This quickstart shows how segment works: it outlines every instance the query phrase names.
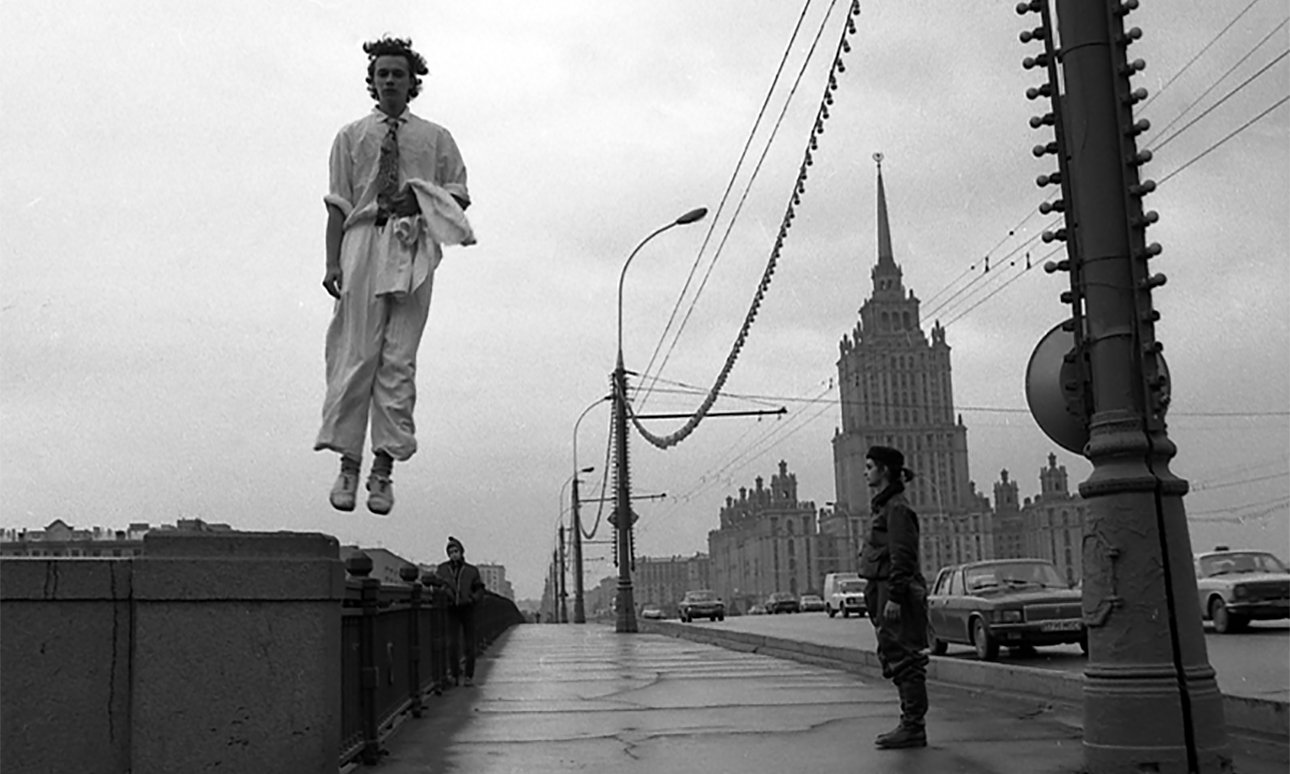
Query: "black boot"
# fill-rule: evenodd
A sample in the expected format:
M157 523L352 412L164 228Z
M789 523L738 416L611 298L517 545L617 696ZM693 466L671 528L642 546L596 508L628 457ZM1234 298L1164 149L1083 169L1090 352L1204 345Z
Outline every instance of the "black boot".
M875 743L879 749L897 749L923 747L927 745L926 731L924 725L908 725L902 722L897 728L876 738Z
M897 728L876 738L874 743L881 749L896 749L927 746L924 718L928 707L928 702L924 675L916 674L909 677L897 685L901 701L901 720Z

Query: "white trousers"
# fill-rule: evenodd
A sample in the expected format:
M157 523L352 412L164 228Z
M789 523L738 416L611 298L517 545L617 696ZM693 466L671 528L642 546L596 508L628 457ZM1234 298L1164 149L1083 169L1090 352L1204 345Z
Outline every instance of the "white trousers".
M416 357L428 315L433 283L433 271L415 291L398 298L373 295L373 262L369 259L380 233L370 221L353 226L345 232L341 250L342 288L326 338L326 392L315 450L330 450L357 458L362 456L370 416L372 452L385 452L399 462L410 458L417 449L414 418Z

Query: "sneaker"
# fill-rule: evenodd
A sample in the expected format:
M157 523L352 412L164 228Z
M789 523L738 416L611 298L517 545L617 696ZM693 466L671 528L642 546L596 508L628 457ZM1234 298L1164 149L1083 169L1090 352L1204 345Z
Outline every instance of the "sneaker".
M357 488L359 475L357 471L341 470L330 493L330 503L337 510L347 512L355 510Z
M367 507L373 514L384 515L389 513L394 503L391 478L387 474L383 474L373 471L369 477L367 483L368 495Z

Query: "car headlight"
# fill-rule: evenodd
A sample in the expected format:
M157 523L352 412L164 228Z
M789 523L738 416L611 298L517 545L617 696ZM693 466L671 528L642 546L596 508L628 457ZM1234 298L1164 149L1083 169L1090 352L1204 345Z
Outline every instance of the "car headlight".
M1004 609L994 611L993 617L996 622L1011 623L1022 622L1022 611L1018 609Z
M1243 598L1248 596L1249 592L1247 587L1240 585L1235 585L1233 592L1235 598Z

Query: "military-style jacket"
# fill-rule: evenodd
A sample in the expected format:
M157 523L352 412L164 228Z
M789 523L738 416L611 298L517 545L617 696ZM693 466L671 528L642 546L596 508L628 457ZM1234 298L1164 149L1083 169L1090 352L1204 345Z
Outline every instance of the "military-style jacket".
M899 604L907 599L911 582L916 581L925 586L919 562L919 521L904 495L904 484L899 482L890 485L874 497L871 504L873 515L867 540L861 552L858 573L862 578L877 581L887 581L889 585L889 597Z

